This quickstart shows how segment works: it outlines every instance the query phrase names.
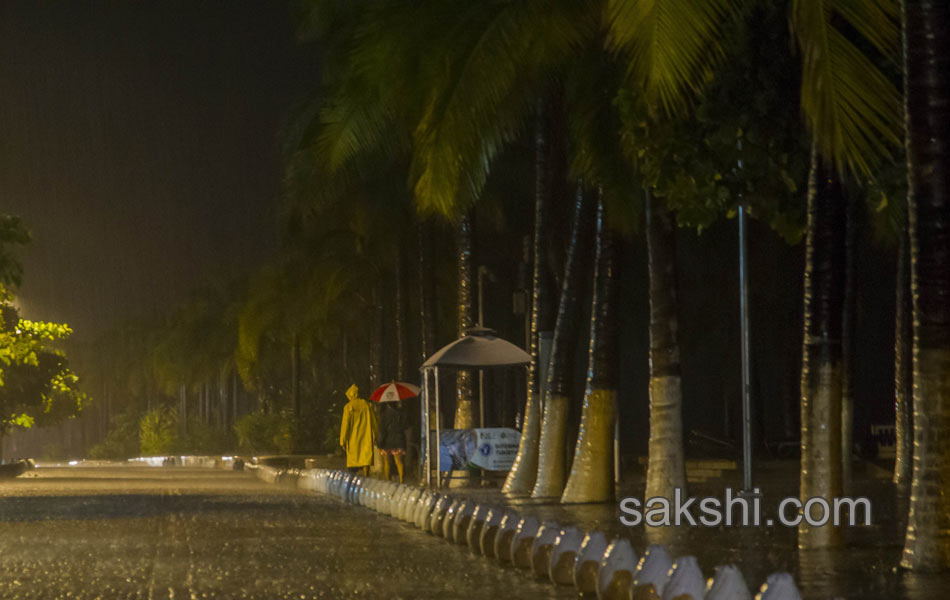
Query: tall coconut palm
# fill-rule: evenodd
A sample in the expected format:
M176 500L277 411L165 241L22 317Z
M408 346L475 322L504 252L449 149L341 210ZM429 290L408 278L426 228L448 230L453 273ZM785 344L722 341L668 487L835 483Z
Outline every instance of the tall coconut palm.
M584 190L582 182L578 182L571 238L568 248L551 353L548 369L541 424L538 471L531 497L559 497L563 491L566 474L565 470L567 425L573 385L574 358L579 336L579 321L577 312L580 306L580 293L589 261L596 208L593 194Z
M802 455L800 493L802 498L822 497L829 498L842 496L841 422L842 368L842 314L844 298L845 249L846 211L842 188L834 172L826 167L815 151L809 185L804 294L804 335L801 391ZM799 544L805 548L831 544L837 541L839 529L834 527L811 527L804 523L799 529Z
M606 223L602 199L598 202L596 260L592 294L588 373L580 428L570 473L561 499L562 503L606 502L614 496L612 441L617 413L618 361L617 353L619 334L617 319L617 301L619 277L619 253L614 234Z
M540 363L550 357L549 353L542 351L542 339L552 333L556 322L556 312L552 309L554 305L554 294L550 275L548 271L544 245L550 201L551 175L549 171L550 158L550 111L539 102L535 134L535 202L532 251L531 315L529 328L531 361L528 373L526 402L519 448L513 465L502 488L503 494L524 495L531 492L536 481L538 469L541 414L541 401L543 397L542 374L547 372Z
M833 181L849 171L860 177L871 177L874 166L890 157L891 149L899 144L899 99L893 86L870 57L851 40L855 36L834 23L840 16L860 36L885 57L896 57L897 32L894 23L893 2L877 1L858 3L833 1L811 2L792 0L791 21L803 53L802 104L819 158L813 159L813 183L809 192L809 218L805 297L806 306L805 339L802 375L802 472L800 492L802 499L825 493L826 497L842 493L843 444L850 445L851 413L847 404L843 416L839 342L818 343L822 336L840 341L844 333L840 316L823 314L826 310L843 311L845 220L840 208L824 210L824 194L838 195L838 184ZM812 528L804 526L799 529L800 545L809 546L837 543L840 539L835 528ZM842 270L829 278L828 270Z
M456 231L457 277L457 312L458 336L463 335L474 323L474 297L473 242L473 222L471 213L467 213L459 221ZM467 429L473 427L473 379L471 371L463 369L458 372L456 379L456 407L454 429Z
M649 375L650 429L646 489L646 498L661 496L672 499L676 487L685 491L686 482L682 429L682 399L679 349L675 257L675 235L672 215L663 203L648 192L646 199L647 242L648 262L650 323Z
M950 178L947 136L950 81L950 6L945 2L903 0L906 142L908 165L908 203L914 324L913 352L914 428L914 466L909 514L902 565L915 570L940 570L950 568L950 496L945 492L950 486L950 380L950 303L950 236L947 231L950 220Z

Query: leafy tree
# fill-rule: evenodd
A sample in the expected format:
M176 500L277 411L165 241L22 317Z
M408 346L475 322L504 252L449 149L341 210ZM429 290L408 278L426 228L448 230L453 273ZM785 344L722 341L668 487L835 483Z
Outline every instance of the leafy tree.
M29 234L17 218L0 214L0 439L14 428L30 428L36 425L45 425L76 415L82 408L84 396L79 390L77 377L69 368L65 354L54 345L70 336L71 331L68 325L22 319L13 305L13 291L21 282L22 268L14 253L14 248L29 243Z
M113 420L104 440L89 449L88 458L96 460L126 459L138 456L140 452L139 433L139 420L134 412L129 411L118 415Z
M178 416L172 407L159 406L146 413L139 421L140 435L140 449L143 456L158 456L168 454L174 449L177 443Z

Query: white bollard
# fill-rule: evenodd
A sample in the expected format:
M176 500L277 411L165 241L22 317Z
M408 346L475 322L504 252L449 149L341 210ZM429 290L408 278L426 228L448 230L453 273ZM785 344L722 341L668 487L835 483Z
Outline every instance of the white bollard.
M531 570L536 577L547 579L549 576L549 566L554 543L561 529L560 525L553 521L546 521L540 526L530 549L531 565Z
M573 574L575 559L580 547L583 537L579 530L574 527L567 527L560 530L554 542L548 566L548 577L553 583L566 586L573 585Z
M525 516L520 521L513 537L511 547L511 560L513 565L518 568L525 569L531 569L531 548L540 527L538 520L532 516Z
M490 507L481 531L479 535L478 548L482 555L491 558L495 558L495 541L505 510L499 507Z
M476 553L480 553L480 540L481 532L490 509L487 505L477 504L474 509L468 526L464 534L464 539L463 543L467 544L472 551Z
M705 580L694 556L684 556L676 559L669 573L668 579L663 592L663 600L704 600Z
M755 596L755 600L801 600L801 596L795 584L792 576L788 573L774 573L768 576L767 580L761 587L759 593Z
M400 520L410 522L417 504L418 500L422 494L422 490L418 488L411 488L410 490L403 500L399 516Z
M442 526L445 515L449 508L455 500L445 494L440 496L430 514L428 525L429 532L434 535L438 536L442 536Z
M413 521L416 527L426 530L428 516L437 499L434 493L427 490L421 495L414 512Z
M598 589L598 572L608 545L605 535L599 531L591 531L585 535L575 559L573 570L573 578L575 589L582 594L596 594Z
M672 561L664 546L654 544L649 546L637 566L633 582L633 598L661 598L672 566Z
M453 523L451 535L454 542L461 545L466 544L467 540L466 537L476 506L475 502L471 500L467 500L460 506Z
M443 537L451 541L452 539L453 526L460 507L461 508L465 501L464 499L456 499L449 507L443 519L442 526L442 537Z
M503 516L498 529L494 544L494 554L497 559L502 562L511 562L511 549L517 530L522 518L520 514L516 511L509 509Z
M745 581L739 569L734 564L716 567L714 575L707 583L704 600L752 600L752 596Z
M634 575L637 565L637 558L628 539L624 538L616 538L608 545L603 555L598 572L598 583L596 591L598 600L626 600L630 597Z

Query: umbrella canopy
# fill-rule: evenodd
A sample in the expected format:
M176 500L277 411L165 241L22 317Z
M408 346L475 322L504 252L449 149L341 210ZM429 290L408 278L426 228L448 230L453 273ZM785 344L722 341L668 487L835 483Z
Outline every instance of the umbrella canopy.
M392 382L379 387L370 397L370 400L376 402L394 402L418 396L421 391L419 387L408 383L400 382Z
M494 330L481 328L468 329L465 335L445 346L429 357L423 365L423 368L444 366L451 367L497 367L530 364L531 358L525 351L513 344L496 336Z

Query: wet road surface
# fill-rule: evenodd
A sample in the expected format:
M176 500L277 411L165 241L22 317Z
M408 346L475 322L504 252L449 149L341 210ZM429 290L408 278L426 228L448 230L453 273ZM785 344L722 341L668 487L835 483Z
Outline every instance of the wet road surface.
M466 547L453 545L394 519L311 493L265 484L244 473L204 469L117 466L41 468L19 479L0 481L0 598L360 598L576 598L575 592L532 580L528 574L472 554Z

